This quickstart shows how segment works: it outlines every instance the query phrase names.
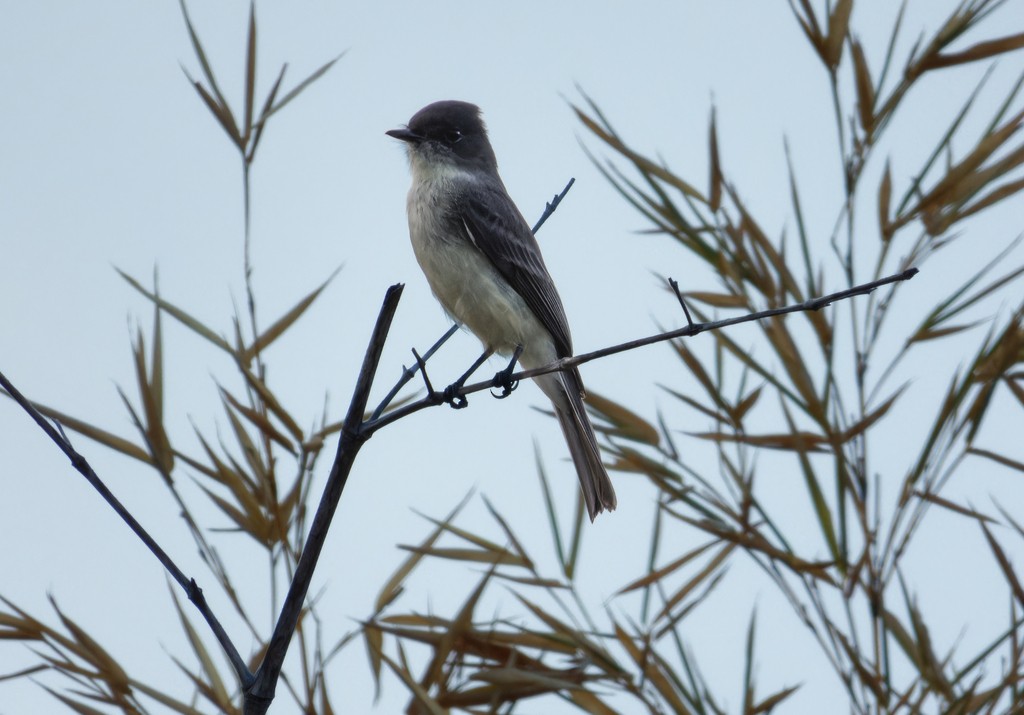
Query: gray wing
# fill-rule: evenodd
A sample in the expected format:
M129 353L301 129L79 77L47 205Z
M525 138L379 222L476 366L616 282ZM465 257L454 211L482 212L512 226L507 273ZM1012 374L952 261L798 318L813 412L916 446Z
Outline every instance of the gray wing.
M536 316L552 335L559 357L572 356L572 344L568 324L560 298L543 261L538 244L529 226L500 183L480 182L466 187L455 207L457 214L454 218L461 221L470 239L484 254L523 299Z

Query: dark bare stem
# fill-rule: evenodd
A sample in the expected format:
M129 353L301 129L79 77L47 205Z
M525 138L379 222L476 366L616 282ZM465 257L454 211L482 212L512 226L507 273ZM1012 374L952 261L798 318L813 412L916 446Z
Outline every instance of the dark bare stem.
M69 440L41 414L4 375L0 372L0 385L30 416L70 460L73 467L81 474L156 557L172 577L186 593L189 599L207 622L232 664L240 683L246 686L253 681L253 676L221 625L208 606L202 591L194 579L187 577L133 516L105 485L86 460L71 444Z
M368 346L341 434L335 459L288 592L262 663L251 686L245 689L244 715L261 715L266 712L273 699L285 657L305 602L312 577L332 520L358 451L370 435L363 427L362 420L383 347L404 286L397 284L389 287Z
M422 356L416 355L417 363L411 367L404 368L402 375L371 415L371 420L377 419L391 403L401 389L411 380L426 361L430 359L443 344L455 334L459 328L458 324L453 324L442 337L437 340Z
M688 325L694 325L693 321L687 305L683 296L680 290L678 282L670 276L667 280L675 295L685 315Z
M574 176L569 181L561 193L555 196L551 202L547 202L545 209L538 221L531 230L535 235L539 229L554 212L560 203L565 197L575 182Z
M820 310L834 302L860 295L867 295L881 286L908 280L918 273L918 268L910 268L902 272L885 278L789 306L766 310L726 319L703 323L690 322L686 327L634 340L571 357L563 358L546 366L519 372L509 376L509 380L516 381L566 369L594 360L657 343L682 337L691 337L703 332L720 329L734 325L797 312ZM403 406L379 418L367 421L362 428L368 435L389 424L415 412L444 403L444 397L439 393L431 393L420 400ZM493 379L464 386L457 390L455 396L464 396L494 387Z
M797 312L820 310L834 302L856 296L869 294L881 286L908 280L919 272L917 268L909 268L903 272L875 281L793 305L705 323L695 323L684 328L635 340L572 357L565 358L548 366L518 373L513 379L524 379L575 366L600 358L652 344L681 337L690 337L706 331L715 330L734 325ZM486 383L479 383L472 386L476 390L482 389Z

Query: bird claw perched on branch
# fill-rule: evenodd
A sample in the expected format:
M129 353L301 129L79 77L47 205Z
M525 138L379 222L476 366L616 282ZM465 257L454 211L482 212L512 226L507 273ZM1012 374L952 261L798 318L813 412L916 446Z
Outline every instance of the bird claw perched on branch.
M463 386L461 382L457 382L445 388L441 394L443 402L455 409L462 409L468 406L468 398L464 395L458 393Z
M507 367L495 374L491 384L496 388L501 388L501 394L491 391L492 396L498 399L505 399L515 391L519 384L518 380L512 382L511 377L514 372L524 348L522 345L517 345L512 357Z

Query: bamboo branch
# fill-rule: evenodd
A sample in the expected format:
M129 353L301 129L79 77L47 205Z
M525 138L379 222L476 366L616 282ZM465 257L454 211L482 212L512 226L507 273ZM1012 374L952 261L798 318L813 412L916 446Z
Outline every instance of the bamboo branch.
M900 273L820 297L809 299L800 303L715 321L699 323L693 322L681 296L677 293L687 318L687 327L629 341L590 352L564 358L545 366L512 374L509 379L516 381L571 368L590 361L653 344L682 337L691 337L703 332L720 329L734 325L797 312L819 310L835 302L856 296L869 294L879 287L898 282L909 280L920 271L912 267ZM362 425L368 435L397 420L426 408L447 403L445 391L430 390L426 396L419 400L405 405L379 417L372 418ZM466 385L451 392L450 397L463 397L496 386L495 379Z
M261 715L266 712L273 699L285 657L304 605L313 574L335 512L358 452L370 434L364 430L363 416L384 345L403 290L403 284L395 284L388 289L369 343L343 426L335 459L290 586L263 661L257 671L255 681L245 690L244 715Z
M61 429L52 425L16 387L0 372L0 385L32 418L70 460L72 465L90 484L149 549L183 590L206 621L224 650L241 684L245 687L253 682L253 676L220 623L210 609L200 588L194 578L188 578L167 554L113 494L92 468L84 456L77 452Z

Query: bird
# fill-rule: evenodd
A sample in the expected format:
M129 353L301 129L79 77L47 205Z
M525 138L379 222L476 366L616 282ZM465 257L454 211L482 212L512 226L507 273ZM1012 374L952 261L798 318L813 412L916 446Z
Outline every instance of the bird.
M492 353L513 357L504 375L507 380L517 361L525 370L541 367L573 355L572 340L563 305L530 227L508 193L498 171L497 162L479 107L469 102L448 100L434 102L415 113L405 127L389 130L386 134L405 143L413 180L407 198L409 232L414 253L435 297L453 320L473 333L484 345L484 353L463 380ZM584 406L585 391L579 371L573 367L533 378L551 402L577 473L591 523L603 511L616 509L615 491L601 458L594 430Z

